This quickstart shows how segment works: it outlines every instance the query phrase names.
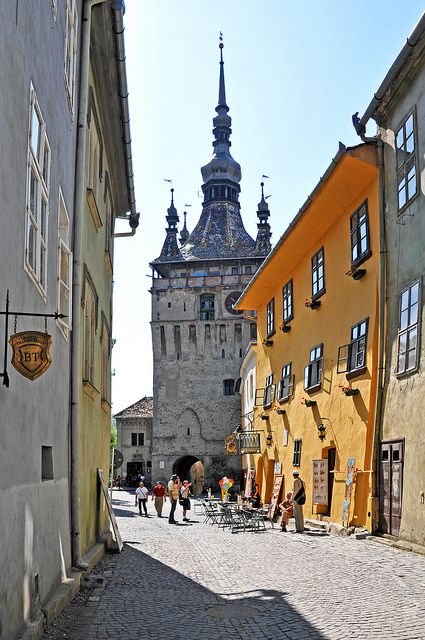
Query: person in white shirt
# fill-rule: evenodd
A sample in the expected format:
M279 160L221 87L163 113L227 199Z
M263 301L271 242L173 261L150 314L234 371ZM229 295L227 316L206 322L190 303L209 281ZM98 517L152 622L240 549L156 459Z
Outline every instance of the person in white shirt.
M148 518L147 505L148 495L148 491L143 482L139 482L139 486L136 490L135 495L135 507L138 503L139 511L139 515L142 515L142 507L143 505L144 515Z

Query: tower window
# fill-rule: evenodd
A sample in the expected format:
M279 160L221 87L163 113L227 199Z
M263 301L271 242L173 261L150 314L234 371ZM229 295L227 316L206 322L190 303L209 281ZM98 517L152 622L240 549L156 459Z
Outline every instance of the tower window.
M215 316L214 305L214 294L202 294L200 297L200 321L207 321L214 320Z
M235 383L234 379L226 379L224 380L223 381L223 392L225 396L235 395L234 394L234 383Z

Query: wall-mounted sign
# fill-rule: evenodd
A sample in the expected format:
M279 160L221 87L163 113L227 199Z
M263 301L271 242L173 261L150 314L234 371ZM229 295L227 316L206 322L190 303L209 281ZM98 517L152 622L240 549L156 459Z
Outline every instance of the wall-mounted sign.
M282 468L282 463L280 462L275 462L274 467L274 474L275 476L281 474Z
M285 429L283 431L283 446L285 446L285 448L288 444L288 431L289 430Z
M313 461L313 498L312 500L313 504L324 505L328 505L328 459L318 459Z
M34 380L43 374L49 367L51 363L51 359L49 351L52 341L51 336L47 334L36 331L27 331L14 334L10 337L9 343L12 347L13 353L11 362L15 369L22 375L31 380Z
M225 445L224 450L225 454L230 455L234 455L238 453L236 439L236 434L232 434L228 435L225 439Z

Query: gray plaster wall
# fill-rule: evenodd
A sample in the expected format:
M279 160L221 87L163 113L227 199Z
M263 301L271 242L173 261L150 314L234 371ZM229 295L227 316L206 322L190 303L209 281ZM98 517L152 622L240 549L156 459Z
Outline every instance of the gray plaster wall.
M425 144L425 63L422 55L422 61L405 81L390 104L386 119L381 130L385 143L385 160L386 200L385 217L387 240L387 329L384 410L381 440L385 441L405 439L401 530L400 537L425 545L425 506L423 496L425 492L425 444L423 418L423 403L425 379L425 348L423 314L425 296L422 288L422 321L419 325L419 357L417 370L401 376L396 376L400 293L404 287L418 279L424 284L425 262L425 166L424 162ZM418 176L419 184L418 195L404 211L404 215L398 216L397 188L394 137L401 124L414 107L417 121Z
M217 489L219 479L227 473L239 479L240 471L240 456L224 455L224 439L241 421L241 404L239 395L224 395L224 379L235 380L239 377L239 370L251 333L251 323L242 316L229 313L224 304L229 292L242 291L244 287L241 276L226 277L225 285L221 276L204 278L193 278L184 286L179 286L179 279L155 279L152 291L152 335L154 362L153 441L152 461L153 467L153 479L165 481L170 477L176 462L187 455L197 457L205 466L205 483ZM215 319L210 321L200 321L200 296L204 293L212 293L215 297Z
M57 266L59 186L61 187L72 226L73 210L76 126L68 107L64 78L65 2L58 2L58 14L55 21L50 2L3 0L0 4L0 112L2 124L0 128L1 167L0 174L0 257L0 308L4 311L6 290L10 288L11 310L52 314L57 308ZM49 320L48 330L52 337L52 365L46 373L34 381L24 378L10 365L11 351L7 354L10 388L0 385L0 582L0 637L4 640L15 638L20 628L35 616L40 605L70 571L69 506L69 343L53 320ZM27 162L31 81L42 111L51 148L51 161L48 227L47 298L45 302L24 268L24 246ZM41 446L52 446L54 479L41 481ZM44 330L44 319L19 318L17 331L31 329ZM3 363L4 316L0 316L1 347L0 358ZM13 319L8 335L14 332ZM81 17L81 2L77 4Z
M151 467L148 467L147 463L152 461L152 417L131 417L127 418L116 418L117 434L117 447L121 452L123 456L123 464L121 468L116 471L125 479L127 472L127 463L137 461L143 462L144 471L146 479L146 484L150 487L152 480L151 476L152 472ZM144 446L132 446L131 433L144 433Z

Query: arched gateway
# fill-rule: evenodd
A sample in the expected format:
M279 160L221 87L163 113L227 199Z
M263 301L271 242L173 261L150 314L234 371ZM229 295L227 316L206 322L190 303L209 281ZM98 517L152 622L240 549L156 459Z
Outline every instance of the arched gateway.
M176 460L173 465L173 473L176 473L180 477L181 481L188 480L192 483L192 492L194 496L199 495L202 493L204 486L204 465L200 459L191 455L185 455Z

